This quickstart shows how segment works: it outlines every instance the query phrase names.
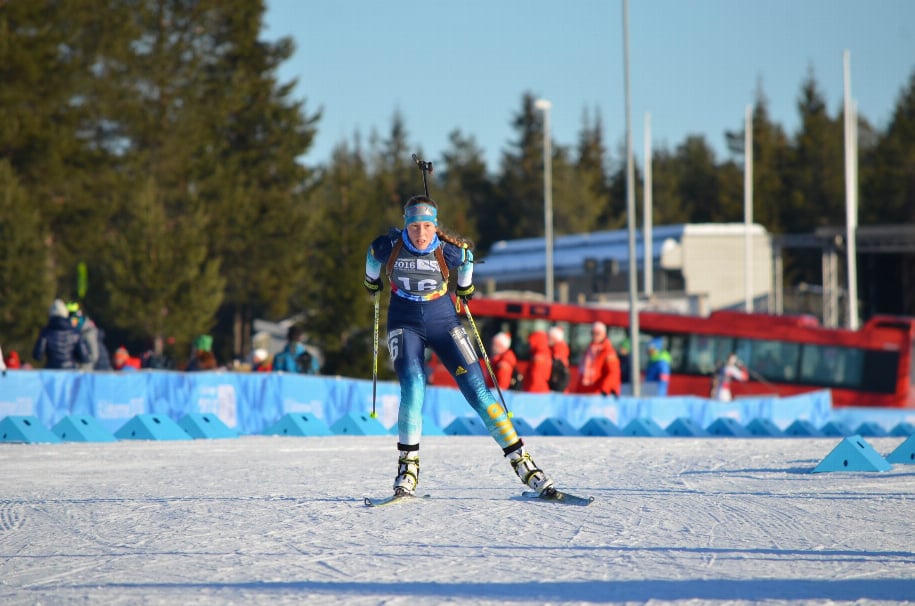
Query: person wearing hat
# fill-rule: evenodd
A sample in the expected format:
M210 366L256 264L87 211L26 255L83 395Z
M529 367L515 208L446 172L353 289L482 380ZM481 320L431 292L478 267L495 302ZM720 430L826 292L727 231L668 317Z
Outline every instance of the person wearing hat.
M87 344L80 333L72 327L69 318L69 311L64 301L60 299L55 299L50 307L48 324L42 328L33 348L33 358L39 362L44 361L46 369L76 369L78 365L87 363L90 358L90 352Z
M387 320L387 339L389 352L401 387L401 397L398 414L398 466L394 484L394 494L414 495L419 475L419 449L422 430L422 412L426 383L424 368L425 350L431 348L454 379L472 409L478 414L522 481L536 492L552 491L554 483L534 462L521 441L507 412L486 385L476 350L458 315L460 305L473 297L474 292L472 243L462 237L450 234L438 226L438 204L428 196L419 195L411 198L404 204L404 229L393 229L373 240L366 253L364 286L374 298L383 290L382 272L386 274L391 291ZM456 303L449 294L449 279L453 269L456 273Z
M659 396L666 396L668 392L671 372L671 368L670 364L671 358L670 354L664 349L662 337L657 337L650 340L648 346L648 350L649 362L646 369L645 378L645 382L656 384L657 388L655 394Z
M506 332L500 332L493 336L490 349L491 357L491 364L500 389L505 390L512 388L517 366L517 357L515 353L511 348L511 335ZM484 376L488 386L493 386L491 377L487 374Z
M582 394L595 394L619 396L621 387L621 380L619 359L611 341L607 337L607 327L601 322L594 322L591 327L591 333L592 339L582 358L578 380L572 392Z

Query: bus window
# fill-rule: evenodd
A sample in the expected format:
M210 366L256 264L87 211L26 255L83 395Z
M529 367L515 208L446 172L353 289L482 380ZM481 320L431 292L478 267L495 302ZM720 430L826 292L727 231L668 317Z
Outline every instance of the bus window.
M863 365L863 350L845 347L805 345L802 352L800 381L830 386L843 387L857 386L860 382Z
M717 366L722 363L733 350L733 339L729 337L698 335L692 335L688 340L687 352L684 366L677 368L682 372L693 374L711 375Z

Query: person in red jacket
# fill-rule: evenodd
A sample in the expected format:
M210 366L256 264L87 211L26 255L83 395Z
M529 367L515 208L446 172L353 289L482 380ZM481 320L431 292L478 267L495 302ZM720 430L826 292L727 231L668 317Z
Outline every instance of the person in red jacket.
M517 358L513 350L511 350L511 336L505 332L500 332L493 337L491 343L491 349L492 355L490 359L492 368L501 390L506 390L512 388L512 381L517 364ZM488 372L484 374L486 382L489 387L494 387L491 377Z
M530 351L530 362L524 376L523 383L523 391L537 393L550 393L549 381L552 368L552 357L549 346L547 333L543 331L534 331L529 335L528 340Z
M569 370L570 366L570 349L568 344L565 340L564 331L561 326L552 326L548 332L548 337L553 363L549 385L552 391L561 392L567 392L570 374Z
M602 322L595 322L591 328L592 340L584 354L580 367L580 374L573 393L610 395L619 396L621 384L620 363L616 352L611 342L607 337L607 328Z

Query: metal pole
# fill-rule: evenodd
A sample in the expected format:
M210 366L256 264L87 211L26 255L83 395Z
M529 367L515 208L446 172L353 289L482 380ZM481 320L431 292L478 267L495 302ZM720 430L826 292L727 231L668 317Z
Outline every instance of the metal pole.
M629 313L631 346L630 351L630 367L632 395L636 397L640 396L640 384L641 372L639 360L639 321L636 248L636 223L631 118L631 100L629 62L629 0L623 0L624 58L626 145L626 182L629 268Z
M752 231L753 205L753 139L752 134L753 126L752 115L753 107L748 105L745 111L745 143L744 156L745 160L744 181L744 211L745 233L745 310L748 314L754 310L753 273L753 252Z
M644 182L643 255L644 294L650 298L653 294L653 196L651 130L651 114L645 113L644 152Z
M544 204L545 250L546 271L545 276L545 297L548 302L554 302L554 262L553 258L554 248L553 225L552 188L551 145L550 114L551 102L544 99L538 99L535 103L535 107L543 112L543 122Z
M857 210L857 119L854 102L851 97L850 52L846 49L843 54L844 82L845 172L846 198L846 240L848 283L847 293L848 329L857 330L858 326L856 246Z

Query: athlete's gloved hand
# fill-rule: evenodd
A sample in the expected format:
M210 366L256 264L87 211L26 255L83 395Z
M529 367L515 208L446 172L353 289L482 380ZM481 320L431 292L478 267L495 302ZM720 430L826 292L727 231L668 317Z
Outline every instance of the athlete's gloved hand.
M366 289L370 294L375 295L383 291L383 283L380 277L373 279L367 276L366 276L364 280L363 284Z
M463 288L459 286L456 291L457 296L461 298L465 303L473 298L475 290L473 283Z

